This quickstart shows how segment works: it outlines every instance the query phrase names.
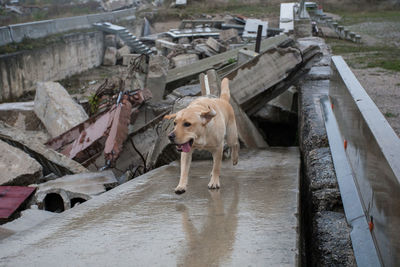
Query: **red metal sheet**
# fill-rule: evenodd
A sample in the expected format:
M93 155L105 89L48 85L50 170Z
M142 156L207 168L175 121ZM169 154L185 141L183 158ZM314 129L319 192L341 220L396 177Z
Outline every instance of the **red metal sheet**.
M12 215L20 206L36 189L35 187L12 186L0 186L0 219L6 219Z

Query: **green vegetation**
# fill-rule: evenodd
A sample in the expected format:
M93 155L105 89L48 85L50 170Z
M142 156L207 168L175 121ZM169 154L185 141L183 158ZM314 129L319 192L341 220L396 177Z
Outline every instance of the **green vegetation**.
M396 47L380 45L381 46L369 46L361 44L357 44L347 41L335 39L326 39L327 43L331 46L333 54L338 55L343 55L352 67L367 68L372 68L379 67L388 70L400 72L400 48Z
M237 60L234 58L229 58L228 60L228 64L232 64L236 62Z
M218 14L234 14L241 15L249 17L265 17L272 14L275 15L279 15L279 10L280 6L279 2L273 3L268 3L254 4L244 3L241 1L230 1L230 3L222 4L224 3L213 3L206 1L201 1L197 2L193 1L184 8L163 8L158 11L156 21L164 21L175 18L182 19L190 19L197 18L203 14L211 15ZM139 17L140 15L150 10L143 10L139 13Z
M386 112L384 115L389 118L398 117L398 114L394 114L390 112Z
M95 112L98 110L99 102L99 98L94 92L90 97L89 95L88 101L90 106L90 110L91 114L97 113Z
M346 11L338 12L338 13L342 18L339 23L342 25L351 25L368 21L369 22L384 22L382 21L391 22L400 22L400 9L398 10L378 10L372 11L352 12Z
M371 30L365 29L366 32L360 32L361 36L368 34L377 40L381 44L376 44L372 45L367 42L362 44L357 44L347 41L335 39L327 39L327 43L331 46L333 53L339 55L343 55L352 67L365 68L373 68L378 67L387 70L400 72L400 47L396 46L390 36L386 37L380 34L379 30ZM339 15L343 18L338 23L342 25L352 25L367 22L400 23L400 9L399 7L384 5L370 5L366 2L365 5L364 10L341 10L336 7L329 11ZM382 31L386 30L389 31L394 30L390 28L385 29L385 24L382 24Z

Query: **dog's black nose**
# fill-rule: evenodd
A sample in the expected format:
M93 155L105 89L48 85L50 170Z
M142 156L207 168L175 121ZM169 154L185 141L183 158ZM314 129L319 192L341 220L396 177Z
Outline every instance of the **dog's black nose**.
M175 132L173 132L169 134L168 137L170 141L174 141L175 137L176 137L174 133Z

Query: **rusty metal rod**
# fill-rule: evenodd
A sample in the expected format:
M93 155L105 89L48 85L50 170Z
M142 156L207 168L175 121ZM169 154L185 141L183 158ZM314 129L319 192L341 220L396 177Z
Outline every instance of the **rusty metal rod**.
M255 48L255 52L258 53L260 52L260 48L262 36L262 31L263 27L262 25L258 25L257 35Z

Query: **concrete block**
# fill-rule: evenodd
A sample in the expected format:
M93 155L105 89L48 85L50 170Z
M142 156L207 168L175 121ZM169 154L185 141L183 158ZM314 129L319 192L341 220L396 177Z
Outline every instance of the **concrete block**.
M172 63L174 64L176 68L184 67L184 66L192 64L198 61L198 56L195 54L181 54L171 59Z
M26 186L37 182L43 177L42 171L42 167L36 160L32 158L22 150L14 147L0 140L0 185L11 185Z
M311 23L310 19L305 18L303 19L295 19L294 22L294 33L296 38L300 38L312 36L312 30Z
M112 34L107 34L106 36L105 34L104 41L104 45L107 49L107 47L112 47L116 48L117 43L116 42L116 35Z
M55 137L61 134L89 118L88 117L83 108L73 100L66 90L58 83L52 82L39 82L37 86L35 98L34 110L36 114L40 119L52 137Z
M207 45L215 51L219 53L224 52L226 51L226 47L224 46L215 39L211 37L209 37L206 42Z
M122 56L123 62L122 60L122 65L127 66L128 66L131 61L132 60L133 60L138 57L142 55L140 54L126 54Z
M165 57L160 55L150 57L149 66L149 71L147 77L146 83L146 87L152 92L153 97L150 102L156 102L162 100L164 94L167 76L169 64L169 60Z
M117 52L116 56L117 60L118 60L122 59L124 55L129 55L131 52L131 50L129 46L123 46L123 47L117 50Z
M117 49L114 47L107 47L105 51L103 61L103 65L107 66L111 66L116 65L117 57Z
M240 37L239 37L237 29L232 28L230 29L221 31L220 34L219 38L222 42L226 42L231 41L234 43L238 42L240 41Z

